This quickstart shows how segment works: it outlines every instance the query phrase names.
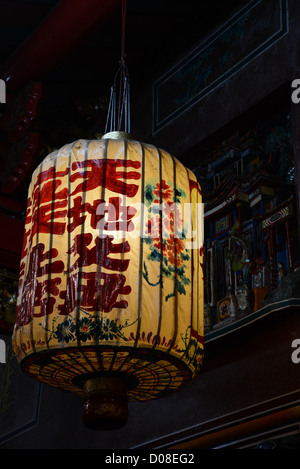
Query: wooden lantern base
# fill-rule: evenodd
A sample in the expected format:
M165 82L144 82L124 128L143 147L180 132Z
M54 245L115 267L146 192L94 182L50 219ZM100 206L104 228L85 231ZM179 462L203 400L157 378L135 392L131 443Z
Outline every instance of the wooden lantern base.
M124 381L117 377L98 377L96 378L88 379L84 384L82 398L82 421L87 428L98 430L110 430L120 428L127 422L128 414L128 410L127 387Z

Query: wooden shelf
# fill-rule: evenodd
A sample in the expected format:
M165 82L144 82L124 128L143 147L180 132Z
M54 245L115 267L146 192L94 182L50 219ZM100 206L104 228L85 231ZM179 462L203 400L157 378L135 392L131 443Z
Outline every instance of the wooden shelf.
M215 329L208 332L204 335L204 343L210 343L218 338L226 336L237 331L242 328L244 328L251 324L264 318L276 312L287 308L296 307L300 308L300 298L289 298L275 303L269 304L260 309L245 316L221 327Z

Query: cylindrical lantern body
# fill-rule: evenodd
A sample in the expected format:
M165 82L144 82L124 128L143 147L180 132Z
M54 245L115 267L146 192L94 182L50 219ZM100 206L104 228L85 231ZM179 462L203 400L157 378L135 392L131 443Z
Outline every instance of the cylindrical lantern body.
M80 394L87 380L104 376L114 376L126 381L129 400L146 400L169 394L185 386L201 367L203 352L203 296L201 191L194 174L168 153L155 147L135 140L104 138L100 140L79 140L50 154L33 173L29 193L20 276L16 321L13 336L14 351L25 373L49 385Z

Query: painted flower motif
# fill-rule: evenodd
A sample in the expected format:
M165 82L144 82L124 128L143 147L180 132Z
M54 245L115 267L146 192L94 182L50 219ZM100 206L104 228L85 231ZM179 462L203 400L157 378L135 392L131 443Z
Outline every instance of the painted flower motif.
M150 236L153 241L160 240L161 226L161 218L158 216L153 217L152 216L150 221L149 219L146 225L146 231L145 229L146 234Z
M162 248L162 251L166 251L167 250L167 246L166 243L159 241L155 242L154 241L153 245L157 250L161 250Z
M175 266L179 267L183 264L183 260L181 256L181 253L185 251L185 246L183 241L179 238L174 239L176 238L174 236L170 236L169 240L168 241L168 248L167 252L168 260L172 265L177 265Z
M65 319L62 323L58 324L55 334L56 337L59 342L65 343L69 343L69 342L74 340L75 338L74 331L75 333L75 326L71 319Z
M79 330L78 335L79 333L79 339L84 342L85 342L92 339L96 328L96 323L92 318L84 317L78 321Z
M108 319L102 321L101 325L99 337L100 340L112 340L118 337L118 326L116 321Z
M192 339L187 349L187 356L190 363L192 363L195 368L199 367L201 364L203 360L203 348L199 346L195 339Z
M150 211L151 215L146 224L146 236L143 241L148 244L150 252L147 257L149 261L157 261L161 263L159 278L153 281L149 279L149 275L146 262L144 262L144 268L143 275L146 281L152 286L163 284L163 277L174 279L174 291L170 293L165 297L166 301L171 297L175 295L175 289L181 294L186 294L185 286L190 284L190 279L185 275L186 263L190 258L190 253L186 248L184 240L185 236L181 208L181 200L186 197L185 193L178 187L174 188L163 179L160 186L160 183L153 184L149 183L146 185L145 196L146 203L151 209ZM163 204L160 203L162 199Z
M197 340L193 334L194 331L192 329L192 337L189 336L189 330L191 326L189 326L186 331L185 336L181 335L182 340L185 346L183 350L178 350L179 352L183 352L183 356L187 362L193 366L196 369L202 364L203 360L203 348L199 342L200 337Z
M136 319L130 324L128 324L128 319L120 324L118 319L114 319L104 318L96 319L93 314L81 309L82 315L77 322L76 319L71 317L56 325L54 319L51 329L47 329L48 335L48 343L53 339L63 344L77 340L79 338L82 342L86 342L88 340L100 340L104 341L109 340L113 340L120 338L126 341L127 339L124 334L123 330L133 325L138 320ZM40 324L40 326L44 328L44 325Z
M153 202L160 203L160 200L165 201L169 200L172 198L173 192L170 186L171 185L166 184L165 180L162 180L161 184L159 183L157 183L155 188L153 191L154 196L158 198Z

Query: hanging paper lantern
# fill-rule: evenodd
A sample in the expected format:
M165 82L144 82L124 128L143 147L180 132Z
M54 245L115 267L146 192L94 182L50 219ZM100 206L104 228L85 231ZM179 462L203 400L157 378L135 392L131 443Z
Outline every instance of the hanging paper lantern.
M202 202L200 188L193 173L167 152L112 132L100 140L78 140L49 155L34 172L29 190L20 277L16 319L13 337L14 350L24 372L28 375L52 386L79 394L83 397L83 419L87 426L94 428L105 423L114 427L124 424L127 417L127 401L142 401L168 395L182 388L195 376L201 365L203 353L203 324L202 217L198 210Z

